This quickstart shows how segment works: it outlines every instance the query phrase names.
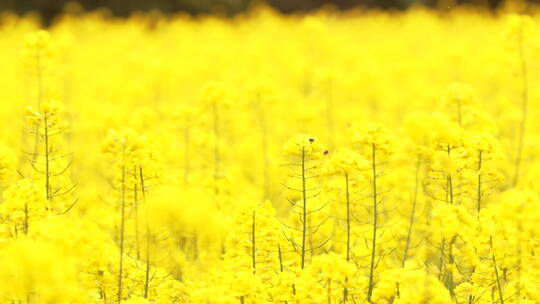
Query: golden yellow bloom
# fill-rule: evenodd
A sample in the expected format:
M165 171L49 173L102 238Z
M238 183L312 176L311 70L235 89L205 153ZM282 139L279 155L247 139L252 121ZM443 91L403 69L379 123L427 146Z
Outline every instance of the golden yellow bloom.
M286 155L305 156L310 158L317 159L321 158L326 152L325 148L321 142L317 138L310 135L304 134L300 134L290 139L284 144L283 149L283 153Z
M349 174L361 170L366 170L369 166L369 162L356 152L350 149L340 149L333 153L330 159L327 163L327 167L326 169L328 174Z

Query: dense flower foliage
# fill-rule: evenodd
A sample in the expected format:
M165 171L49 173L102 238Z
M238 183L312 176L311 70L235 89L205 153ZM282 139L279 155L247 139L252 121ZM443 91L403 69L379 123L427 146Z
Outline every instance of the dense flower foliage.
M119 21L102 12L63 16L45 31L32 16L0 15L0 303L36 304L89 303L241 303L350 303L405 304L540 303L540 199L539 122L540 39L534 23L540 14L522 15L511 13L518 5L494 14L463 8L441 13L417 8L404 12L351 11L339 13L327 11L285 17L262 6L235 18L136 15Z

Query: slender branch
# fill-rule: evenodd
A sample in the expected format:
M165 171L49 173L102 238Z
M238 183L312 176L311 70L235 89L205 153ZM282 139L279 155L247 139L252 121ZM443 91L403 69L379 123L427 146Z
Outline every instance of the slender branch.
M278 255L280 267L280 272L283 272L284 269L283 264L282 253L281 248L279 242L277 246L278 248Z
M446 188L447 196L447 201L451 204L453 205L454 201L453 184L452 180L452 176L451 172L447 172L447 190ZM450 159L451 149L450 144L449 146L448 144L447 149L448 156Z
M377 187L376 150L375 142L372 145L372 180L373 213L373 225L372 244L371 257L369 278L367 299L371 304L371 298L374 286L374 276L375 260L377 239L378 217L378 213L377 206L378 208Z
M150 280L151 262L151 257L150 246L151 240L150 227L149 222L147 217L146 219L146 254L145 263L146 261L145 273L144 294L144 298L148 298ZM143 201L144 203L146 200L146 194L145 181L143 171L143 167L139 165L139 176Z
M301 268L304 269L305 263L306 242L307 232L307 202L306 193L305 164L305 160L306 156L304 147L302 147L301 165L302 175L302 190L303 206L303 211L302 224L303 226L302 231L302 235L301 258Z
M44 134L45 162L45 173L46 185L45 183L46 191L46 199L49 201L53 200L50 191L51 193L50 178L51 178L50 173L50 163L49 159L50 155L49 150L49 132L48 119L47 115L45 115L44 120L44 128L45 136Z
M256 271L256 227L256 223L255 221L256 217L256 213L257 212L253 211L252 216L252 225L251 229L252 245L252 262L253 272L255 275Z
M125 209L126 190L125 183L126 178L125 167L125 146L123 146L122 154L121 179L121 193L120 228L120 251L119 264L117 290L118 288L117 298L117 302L120 303L122 302L122 293L123 281L122 283L123 275L123 269L124 247Z
M492 255L492 261L495 273L496 278L496 282L499 296L499 300L501 304L504 304L504 298L501 284L500 279L499 272L495 255L493 248L493 239L494 238L490 237L490 247Z
M346 243L346 261L348 262L350 261L351 243L351 219L350 200L349 181L349 177L347 173L345 175L346 203L346 232L347 236ZM348 289L346 286L343 290L343 302L346 303L348 299ZM347 283L348 279L349 278L345 278L345 282Z
M37 103L38 109L41 105L41 104L43 96L43 85L41 63L41 59L38 51L35 56L36 62L36 66L37 88ZM36 125L35 129L34 148L34 154L32 157L32 163L36 162L37 157L39 138L39 125Z
M140 240L139 225L138 204L138 184L136 180L137 180L137 169L135 166L134 169L133 176L135 180L133 187L134 203L134 221L135 235L136 257L138 259L140 259Z
M28 235L29 225L29 214L28 205L25 201L24 210L24 231L25 235Z
M479 214L481 209L482 189L481 191L482 179L481 171L482 167L482 151L478 151L478 179L477 184L478 182L477 189L477 214Z
M409 219L409 224L405 246L402 262L402 266L403 268L408 257L408 252L410 248L413 227L415 222L416 210L418 193L420 165L421 161L421 156L418 154L416 166L415 183L414 193L413 197L411 213Z

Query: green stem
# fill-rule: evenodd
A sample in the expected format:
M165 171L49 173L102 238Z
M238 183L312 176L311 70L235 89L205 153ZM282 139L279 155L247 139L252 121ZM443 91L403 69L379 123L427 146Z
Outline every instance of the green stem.
M29 214L28 205L25 201L24 210L24 232L26 236L28 234L29 226Z
M416 168L415 181L415 185L411 213L409 219L409 224L405 246L402 262L402 266L403 268L408 257L408 253L410 246L412 236L412 232L415 221L416 208L417 204L418 189L419 181L419 176L421 157L419 154L417 158Z
M351 220L350 201L349 182L349 178L348 174L345 174L346 199L346 232L347 236L346 245L347 246L346 251L346 261L348 262L350 261L351 241Z
M331 291L331 279L328 279L327 291L328 303L329 304L333 303L332 302Z
M493 241L491 236L490 238L490 247L492 254L492 261L496 277L496 282L499 296L499 300L501 304L504 304L504 298L498 270L497 262L495 256L495 254L493 248Z
M256 271L256 233L256 224L255 220L256 216L256 212L254 211L253 210L252 217L252 229L251 233L252 239L252 262L253 272L255 275Z
M447 199L450 204L453 204L454 202L453 191L453 187L452 176L451 172L448 172L447 181ZM448 157L450 158L451 149L449 144L447 147L447 149Z
M37 87L37 104L38 108L41 107L41 104L43 96L42 72L41 67L41 62L40 57L38 52L35 57L36 61L36 65ZM34 153L32 156L32 162L33 164L36 160L38 155L39 133L39 127L37 124L35 127L34 149Z
M302 188L303 210L302 225L303 225L302 230L302 236L301 259L301 269L304 269L305 263L306 244L307 230L307 202L306 191L305 160L306 156L304 147L302 147L301 163L302 177Z
M50 201L52 200L50 183L51 174L50 176L50 165L49 144L49 133L48 118L46 114L44 117L44 131L45 133L44 138L45 152L44 150L45 160L45 178L46 198L49 202Z
M150 282L151 260L151 254L150 250L151 240L150 227L149 222L147 217L146 222L146 254L145 263L146 261L145 273L144 294L144 298L148 298L149 288ZM139 166L139 176L141 187L141 191L143 198L143 202L147 201L146 200L146 192L144 175L142 166Z
M138 205L138 183L134 181L133 189L134 193L134 219L135 237L136 255L137 259L140 259L140 243L139 226ZM137 168L135 167L134 169L133 176L136 181L137 175Z
M349 179L349 178L348 174L345 174L345 178L346 200L346 232L347 236L346 245L346 261L348 262L350 261L351 243L351 219L350 202ZM346 286L343 290L343 299L344 303L346 303L348 299L348 289ZM348 279L349 278L345 278L345 283L347 283Z
M280 272L283 272L284 270L283 264L282 253L279 242L277 246L278 248L278 255L280 267Z
M481 181L482 157L482 151L478 151L478 179L477 184L478 182L477 191L477 214L479 214L481 209L481 200L482 196L481 187L482 179Z
M122 152L121 181L121 197L120 220L120 249L119 247L120 252L119 263L118 278L117 287L118 291L117 298L117 302L120 303L122 302L123 272L124 245L124 239L125 217L125 201L126 193L125 181L126 177L125 170L125 145Z
M374 143L372 145L372 175L373 183L372 181L373 213L373 227L372 240L371 257L369 278L367 299L371 304L371 298L374 286L374 273L376 252L377 236L378 214L377 182L376 159L376 147Z

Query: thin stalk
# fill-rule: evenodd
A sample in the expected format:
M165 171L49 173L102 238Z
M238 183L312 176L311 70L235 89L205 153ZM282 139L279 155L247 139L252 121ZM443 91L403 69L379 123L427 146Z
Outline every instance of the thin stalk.
M104 287L104 284L103 271L98 271L99 289L100 294L100 298L102 299L104 304L107 304L107 296L106 291Z
M133 189L134 193L134 219L135 237L136 255L137 259L140 259L140 240L139 225L138 204L138 183L134 181ZM134 177L136 181L137 175L137 168L134 168Z
M350 261L351 241L351 219L350 202L349 179L349 178L348 174L345 174L345 178L346 200L346 232L347 236L346 245L346 261L348 262ZM346 286L343 290L343 299L344 303L346 303L348 299L348 289ZM348 279L349 278L345 278L345 283L347 283Z
M122 283L123 275L123 269L124 247L124 240L125 218L125 204L126 192L125 181L126 177L125 168L125 147L123 147L122 155L121 178L121 193L120 228L120 251L119 264L117 290L118 288L117 300L118 304L122 302L122 293L123 281Z
M251 233L252 239L252 264L253 272L255 275L256 271L256 228L256 224L255 220L256 216L256 212L254 211L253 210L252 217L252 229Z
M454 290L455 288L453 272L450 270L451 271L447 271L446 277L447 275L448 288L452 297L454 298L455 294ZM456 237L455 237L449 242L448 257L448 264L452 266L455 262L455 261L453 253L453 249Z
M306 156L305 153L305 149L306 148L302 147L301 163L302 177L302 195L303 203L302 232L302 236L301 259L301 268L304 269L305 263L306 244L307 232L307 213L306 180L305 160Z
M402 266L403 268L408 257L408 253L410 246L412 235L413 228L415 221L416 211L418 192L420 165L421 161L421 157L422 156L418 155L416 165L415 181L415 185L412 204L412 208L411 213L409 219L409 224L408 228L406 241L405 246L402 262Z
M104 304L107 304L108 303L107 299L107 295L104 289L105 288L101 288L101 297L103 300Z
M504 298L498 270L497 262L495 256L495 254L493 248L493 241L491 236L490 239L490 247L492 254L492 261L495 273L496 278L496 282L499 296L499 300L501 304L504 304Z
M439 275L438 277L440 281L443 276L444 274L444 272L443 268L445 267L445 248L446 240L443 238L441 242L440 249L439 269Z
M280 267L280 272L283 272L284 270L283 264L282 253L279 242L277 246L278 248L278 255Z
M51 176L50 171L49 138L49 133L48 118L46 114L44 117L44 133L45 131L44 140L44 144L45 152L44 150L45 160L45 177L46 181L45 182L46 198L49 202L50 201L52 200L51 191L50 180Z
M523 261L522 258L522 247L521 242L517 242L517 267L516 272L517 276L516 283L516 299L517 299L516 303L521 303L521 282ZM517 221L517 228L518 232L517 237L518 239L522 237L523 230L522 223L521 221ZM520 209L523 210L523 207Z
M35 56L36 62L36 66L37 88L37 103L38 109L41 105L43 94L42 74L41 63L41 59L39 53ZM38 153L39 135L39 127L37 124L35 127L34 149L34 153L32 156L32 164L36 161Z
M150 279L150 274L151 266L150 261L151 257L150 248L151 237L150 234L150 230L148 222L147 221L146 230L146 256L145 260L146 264L145 271L144 295L144 298L148 298Z
M349 182L349 178L348 174L345 174L345 178L346 198L346 232L347 236L346 245L347 246L346 251L346 261L348 262L350 261L351 241L351 220L350 199Z
M447 201L451 204L453 205L454 201L453 192L453 185L451 172L448 172L447 175L448 175L447 178ZM450 158L451 149L449 144L447 147L448 158L449 156Z
M25 201L24 210L24 225L23 227L25 235L28 235L29 225L29 214L28 205Z
M331 279L328 279L327 290L328 304L332 304L331 289Z
M482 151L478 151L478 179L477 184L478 182L477 191L477 214L479 214L481 209L482 190L481 189L482 178L481 174L482 164Z
M377 238L378 212L377 184L376 154L376 147L374 143L372 145L372 177L373 181L372 183L373 213L373 223L372 246L371 252L370 271L369 275L368 292L367 299L371 304L371 298L374 286L374 275L375 261Z
M149 222L147 217L146 222L146 255L145 260L146 264L145 271L144 296L144 298L148 298L150 280L151 262L151 252L150 248L151 240L150 227ZM143 202L147 201L146 200L146 192L144 175L142 166L139 166L139 177L141 186L141 190Z

